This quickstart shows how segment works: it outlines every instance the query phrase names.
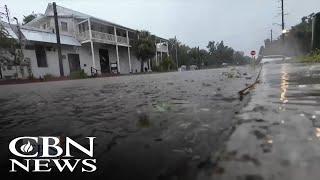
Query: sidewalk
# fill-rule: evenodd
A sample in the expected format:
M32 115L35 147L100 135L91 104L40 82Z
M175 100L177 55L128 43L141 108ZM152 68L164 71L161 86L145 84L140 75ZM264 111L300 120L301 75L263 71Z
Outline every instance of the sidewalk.
M263 67L261 78L261 82L254 91L251 101L247 107L240 112L235 130L226 145L226 149L220 154L218 162L215 166L213 173L209 173L212 179L233 180L316 180L320 178L320 77L319 65L308 66L300 64L268 64Z

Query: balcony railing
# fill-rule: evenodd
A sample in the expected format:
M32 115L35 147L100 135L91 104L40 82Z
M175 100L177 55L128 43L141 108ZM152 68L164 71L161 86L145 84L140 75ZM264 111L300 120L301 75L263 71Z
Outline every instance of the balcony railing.
M104 33L96 31L91 31L92 33L92 38L95 39L104 41L112 43L115 43L115 36L112 34Z
M158 52L162 52L167 53L168 51L168 46L167 45L162 43L158 43L156 47Z
M87 31L82 32L78 33L77 37L79 41L81 41L82 42L90 39L89 32Z
M114 44L116 44L116 40L115 35L101 32L95 31L91 31L92 33L92 39L103 43ZM88 40L90 40L90 36L89 31L86 31L79 33L77 37L82 42ZM118 36L117 37L117 43L120 44L125 45L129 45L129 44L126 37Z
M127 45L128 44L127 39L126 37L118 36L117 35L117 40L119 44L123 44Z

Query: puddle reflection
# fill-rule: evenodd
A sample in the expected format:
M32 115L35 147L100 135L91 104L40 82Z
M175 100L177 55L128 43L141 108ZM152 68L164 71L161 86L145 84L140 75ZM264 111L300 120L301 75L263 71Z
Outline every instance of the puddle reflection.
M315 130L315 134L317 138L320 138L320 128L316 128Z
M288 83L289 78L289 74L288 74L286 66L282 66L281 71L282 75L281 76L281 85L280 89L281 87L280 101L284 104L288 102L287 93L289 85L289 81Z

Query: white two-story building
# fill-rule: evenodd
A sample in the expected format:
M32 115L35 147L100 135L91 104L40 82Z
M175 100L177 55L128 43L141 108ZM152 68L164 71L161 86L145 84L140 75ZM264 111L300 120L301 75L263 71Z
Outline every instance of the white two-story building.
M84 70L90 76L92 72L100 74L109 74L114 69L121 74L140 72L140 62L131 50L132 41L138 38L136 30L126 27L82 13L63 7L57 6L58 21L62 48L62 59L64 76L67 76L74 71ZM24 45L23 51L25 59L29 59L31 63L32 75L37 78L47 75L60 76L59 62L57 46L54 16L52 4L48 4L46 11L43 15L38 15L38 17L27 24L14 29L20 29L20 31L16 31L16 35L21 38ZM168 55L168 44L167 40L156 37L156 43L157 50L155 58L146 63L144 68L151 70L151 67L160 63L162 58ZM1 72L6 75L6 68Z

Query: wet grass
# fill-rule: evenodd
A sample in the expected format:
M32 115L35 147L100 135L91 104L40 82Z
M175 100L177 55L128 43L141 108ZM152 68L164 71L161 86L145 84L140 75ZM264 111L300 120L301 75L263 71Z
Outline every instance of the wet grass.
M318 50L320 49L316 50L310 54L309 55L298 58L301 62L306 63L320 63L320 50Z
M139 119L137 123L137 126L141 128L147 128L151 126L152 124L147 114L140 114L139 117Z

